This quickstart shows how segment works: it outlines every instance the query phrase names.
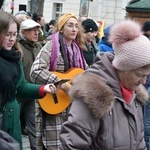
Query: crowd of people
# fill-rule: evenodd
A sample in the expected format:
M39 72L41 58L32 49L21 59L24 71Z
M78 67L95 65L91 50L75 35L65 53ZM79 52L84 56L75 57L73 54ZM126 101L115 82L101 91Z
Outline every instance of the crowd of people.
M80 16L79 18L71 13L64 13L59 18L50 20L46 25L43 15L32 14L24 11L20 11L14 15L0 9L0 74L1 78L0 91L0 141L6 144L1 145L3 150L8 149L22 150L22 141L21 134L28 134L31 150L76 150L80 149L91 150L110 150L114 149L123 150L150 150L150 119L149 115L150 109L149 95L150 91L150 21L146 21L143 26L134 20L126 19L106 27L105 26L103 38L99 38L99 26L97 22L91 18ZM69 102L61 111L54 113L49 112L50 109L60 103L60 97L63 103ZM57 82L64 78L71 80L65 83ZM60 90L65 96L59 97ZM49 99L55 104L50 106ZM74 75L71 75L72 71L76 71ZM46 111L43 107L47 107ZM24 129L28 130L24 133Z

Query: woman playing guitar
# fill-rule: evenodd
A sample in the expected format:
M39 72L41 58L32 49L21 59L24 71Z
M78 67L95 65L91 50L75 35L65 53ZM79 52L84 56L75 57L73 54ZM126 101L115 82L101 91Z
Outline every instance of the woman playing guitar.
M70 13L68 13L63 15L58 19L57 32L52 35L52 39L46 43L44 47L42 48L34 62L31 69L31 80L35 83L40 83L45 84L50 83L54 83L60 79L59 75L56 73L64 73L68 71L72 68L81 68L82 70L86 69L87 65L84 58L83 53L81 49L84 49L84 41L82 36L83 34L80 27L76 16ZM61 112L57 114L50 114L45 111L42 109L37 100L36 105L36 133L37 145L37 149L49 149L58 150L58 149L60 145L59 134L61 127L62 123L66 120L68 106ZM54 106L46 104L50 109ZM67 74L67 72L65 77L65 73L63 77L64 78L68 78ZM61 98L65 101L65 97L62 96ZM52 98L56 99L57 94ZM59 99L57 99L57 103L59 103ZM75 71L75 73L77 73L78 74L79 73ZM66 86L62 86L62 88L64 87ZM73 75L74 77L74 72Z

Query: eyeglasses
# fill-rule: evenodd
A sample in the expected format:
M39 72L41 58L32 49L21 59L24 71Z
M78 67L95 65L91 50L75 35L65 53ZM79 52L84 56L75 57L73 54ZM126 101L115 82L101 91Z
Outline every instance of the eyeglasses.
M7 33L5 37L8 39L13 38L11 37L16 38L17 38L18 34L17 32L13 33Z
M28 30L34 32L39 32L39 28L33 28L31 29Z

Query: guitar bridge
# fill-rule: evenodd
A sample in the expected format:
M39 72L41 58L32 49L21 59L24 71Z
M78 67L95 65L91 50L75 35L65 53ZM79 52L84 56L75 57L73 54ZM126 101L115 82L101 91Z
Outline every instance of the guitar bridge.
M55 104L59 103L58 102L57 95L56 94L52 94L53 99Z

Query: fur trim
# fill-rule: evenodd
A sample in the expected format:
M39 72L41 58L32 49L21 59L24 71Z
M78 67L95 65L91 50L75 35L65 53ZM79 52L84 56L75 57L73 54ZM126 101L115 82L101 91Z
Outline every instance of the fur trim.
M73 80L71 89L69 91L69 96L70 96L72 100L79 99L86 103L95 117L95 118L99 118L98 119L102 117L106 114L112 109L114 102L114 94L112 90L99 76L92 73L86 72L82 74L75 77ZM148 99L149 99L149 95L147 91L143 85L140 85L136 90L136 92L137 100L143 104L145 104Z
M110 111L113 106L114 100L114 96L113 92L110 87L105 84L101 79L99 76L89 73L84 73L74 78L71 89L69 90L69 94L72 100L73 99L79 99L84 101L88 106L96 118L100 118Z
M139 101L143 104L145 104L149 99L149 95L147 91L143 85L139 85L141 86L137 87L136 92L137 97L138 101Z

